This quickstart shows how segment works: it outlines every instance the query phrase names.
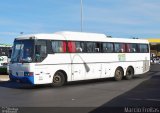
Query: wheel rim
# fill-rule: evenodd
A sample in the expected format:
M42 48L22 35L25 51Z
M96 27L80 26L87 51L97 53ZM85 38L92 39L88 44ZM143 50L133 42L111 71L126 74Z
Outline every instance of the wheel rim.
M122 74L120 70L117 70L116 73L116 78L120 79L122 76Z
M61 81L61 77L59 75L55 75L53 78L53 83L60 83Z
M132 76L133 74L132 68L131 70L130 68L127 72L128 77L129 76Z

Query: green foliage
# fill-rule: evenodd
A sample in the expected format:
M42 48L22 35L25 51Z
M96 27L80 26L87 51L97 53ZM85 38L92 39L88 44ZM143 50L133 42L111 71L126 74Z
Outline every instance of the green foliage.
M7 72L7 68L0 68L0 74L6 74Z

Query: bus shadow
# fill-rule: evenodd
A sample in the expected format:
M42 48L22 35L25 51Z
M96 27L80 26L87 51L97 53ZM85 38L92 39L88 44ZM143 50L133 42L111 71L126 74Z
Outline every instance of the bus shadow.
M35 85L35 86L27 84L20 83L9 81L0 81L0 87L10 88L15 89L43 89L50 88L54 89L52 88L56 89L59 88L57 89L64 88L70 88L75 87L86 86L91 85L104 84L113 82L117 82L118 81L114 81L113 78L106 78L104 79L87 80L81 81L70 82L64 85L65 86L57 87L51 86L51 84L39 85ZM145 77L143 76L139 77L134 77L133 81L134 80L138 79L142 79ZM124 80L118 82L123 82L127 80L123 79Z
M41 89L52 88L56 89L63 88L76 87L88 85L100 84L108 82L108 83L113 82L115 81L111 78L106 78L108 79L102 79L88 80L80 81L70 82L66 84L63 86L59 87L55 87L50 84L40 85L35 85L35 86L27 84L20 83L9 81L0 81L0 87L3 87L15 89Z
M88 80L76 81L67 83L66 86L67 87L73 87L76 86L74 87L79 86L85 85L83 86L87 85L100 84L108 82L109 83L110 82L114 82L113 78L101 78L103 79L98 79Z
M116 113L123 113L125 112L125 108L130 108L128 107L135 108L142 108L146 107L150 108L152 107L154 108L159 107L160 103L160 88L159 90L160 82L160 76L159 71L152 71L152 73L148 75L152 75L148 80L144 81L140 84L134 88L114 98L108 102L107 102L101 106L97 108L92 111L88 112L91 113L105 113L109 112Z
M0 81L0 87L3 87L15 89L21 89L23 86L20 84L15 82L7 81Z
M51 85L49 84L42 85L38 85L32 86L34 85L20 83L16 82L8 81L0 81L0 87L2 87L14 89L38 89L47 88L51 88Z

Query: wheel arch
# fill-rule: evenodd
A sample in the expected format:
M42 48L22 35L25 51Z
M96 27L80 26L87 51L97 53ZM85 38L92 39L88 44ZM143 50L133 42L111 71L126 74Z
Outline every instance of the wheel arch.
M61 70L57 70L54 75L58 72L59 72L63 73L65 78L65 82L69 81L68 80L68 77L66 72L65 71L60 69Z
M127 67L125 75L126 75L127 72L129 68L132 68L133 70L133 74L135 74L135 70L133 66L131 66L131 65Z

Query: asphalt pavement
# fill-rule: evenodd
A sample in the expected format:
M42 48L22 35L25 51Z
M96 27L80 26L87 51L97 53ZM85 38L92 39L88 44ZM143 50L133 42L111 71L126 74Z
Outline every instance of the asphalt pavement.
M149 79L146 80L141 83L134 88L126 92L121 95L118 96L107 102L101 106L92 111L91 113L96 113L100 111L107 112L109 107L120 108L119 111L120 112L124 112L125 110L129 112L137 112L155 112L159 113L160 111L160 69L159 71L160 66L158 65L152 65L150 72L148 73ZM118 111L116 110L115 110L115 113ZM112 108L111 110L113 110Z
M120 110L125 107L160 107L160 87L159 89L160 83L160 65L152 65L150 72L146 74L140 75L131 80L114 81L111 79L105 79L75 82L72 82L62 87L55 88L49 85L45 85L37 86L33 87L7 81L0 81L0 106L4 106L25 107L21 110L25 111L30 110L26 107L32 107L32 111L34 106L35 108L33 113L46 110L58 112L62 111L69 112L71 111L77 113L86 113L90 112L93 113L97 113L98 111L105 112L103 108L106 108L112 112L112 110L120 108Z

